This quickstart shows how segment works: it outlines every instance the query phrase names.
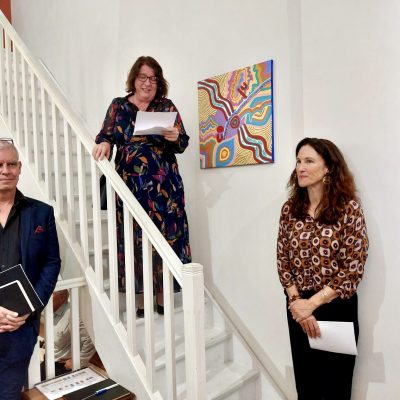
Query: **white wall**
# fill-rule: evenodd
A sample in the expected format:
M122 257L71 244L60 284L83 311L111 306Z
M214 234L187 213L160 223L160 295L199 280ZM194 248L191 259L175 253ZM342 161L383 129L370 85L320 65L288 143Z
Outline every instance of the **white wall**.
M179 108L191 140L191 147L178 159L186 188L194 260L204 264L206 281L216 296L227 305L248 331L248 338L262 348L264 362L274 364L273 372L287 393L293 393L293 380L282 290L279 285L275 265L275 243L279 210L285 196L285 185L293 164L293 147L303 135L331 137L343 150L357 178L366 210L371 242L370 257L360 295L361 327L360 352L355 379L353 399L395 399L400 391L395 377L399 323L390 316L390 305L397 300L395 284L399 276L395 269L399 262L394 243L397 232L399 190L394 175L397 121L389 119L399 105L398 87L399 55L395 41L400 36L395 22L400 16L396 1L375 2L368 0L327 1L307 0L243 0L195 1L174 0L139 4L131 1L85 0L37 0L33 2L12 0L14 25L35 55L42 58L56 77L75 108L82 114L95 135L99 129L106 109L112 98L123 94L126 73L134 60L141 54L152 55L159 60L171 85L170 96ZM268 59L274 59L275 164L207 170L199 170L196 84L198 80Z
M399 130L400 90L400 4L397 0L374 1L303 0L302 18L304 86L304 109L305 135L329 136L342 148L356 177L365 208L370 239L370 253L365 278L360 287L360 356L357 363L354 385L354 399L400 399L400 384L398 373L400 354L398 343L400 332L397 310L399 299L399 259L398 246L400 214L399 208L400 198L399 179L397 174L398 154L400 146Z

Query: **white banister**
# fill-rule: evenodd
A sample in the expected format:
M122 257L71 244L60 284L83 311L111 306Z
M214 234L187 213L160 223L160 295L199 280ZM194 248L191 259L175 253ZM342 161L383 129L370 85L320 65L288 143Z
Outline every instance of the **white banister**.
M202 267L197 264L184 265L108 160L94 161L91 154L94 143L92 135L82 120L74 111L47 70L30 52L0 11L0 27L4 33L5 47L0 55L0 111L2 119L10 131L21 154L25 154L28 163L47 201L54 206L59 228L87 277L95 277L89 280L101 304L103 315L118 334L118 338L134 364L136 373L153 400L161 399L156 375L155 334L155 319L164 318L165 352L167 368L167 387L168 399L177 399L174 303L173 280L181 286L183 294L185 357L187 369L187 400L205 400L204 329L204 293ZM134 224L138 224L142 232L142 250L145 318L144 316L144 340L138 337L137 329L134 272ZM116 231L116 195L123 204L126 300L126 329L120 315L120 296L118 284L118 253ZM157 252L162 261L164 285L164 317L154 315L153 284L153 252ZM79 304L76 286L67 286L71 291L72 321L74 333L72 339L74 368L79 366L78 354ZM101 212L99 198L99 178L102 173L107 177L108 212ZM51 340L53 320L50 303L46 310L46 343ZM54 354L51 349L46 349L47 377L54 376ZM101 220L107 215L107 231ZM61 289L64 283L58 283L57 288ZM140 341L143 348L137 348Z

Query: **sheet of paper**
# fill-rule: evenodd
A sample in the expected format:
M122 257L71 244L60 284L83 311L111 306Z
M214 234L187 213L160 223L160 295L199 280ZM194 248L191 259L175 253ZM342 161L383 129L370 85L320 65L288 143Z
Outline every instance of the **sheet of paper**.
M350 322L322 321L318 321L321 332L321 337L315 339L309 338L310 347L316 349L333 352L355 355L358 355L356 345L354 329L354 324Z
M90 368L84 368L43 382L36 385L35 387L39 390L45 395L48 400L53 400L58 399L64 395L88 386L106 379Z
M138 111L136 118L135 126L134 135L160 135L163 129L173 127L174 125L177 114L177 112L148 112Z

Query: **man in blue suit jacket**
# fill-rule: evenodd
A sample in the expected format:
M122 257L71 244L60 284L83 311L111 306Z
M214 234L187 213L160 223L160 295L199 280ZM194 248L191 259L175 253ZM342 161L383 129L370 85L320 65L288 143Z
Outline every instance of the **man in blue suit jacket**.
M61 264L58 241L53 210L51 206L39 201L24 196L17 188L21 167L17 150L14 146L11 139L0 139L0 269L3 270L20 263L44 305L46 305L56 285ZM16 400L21 398L21 391L26 379L30 359L36 342L39 329L40 310L31 314L19 315L15 311L4 308L0 305L0 400Z

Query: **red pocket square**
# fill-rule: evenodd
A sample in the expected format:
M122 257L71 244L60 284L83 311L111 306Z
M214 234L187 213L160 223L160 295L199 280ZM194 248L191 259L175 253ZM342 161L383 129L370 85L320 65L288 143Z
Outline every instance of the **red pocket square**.
M44 228L41 226L37 226L34 232L35 234L39 234L44 232Z

